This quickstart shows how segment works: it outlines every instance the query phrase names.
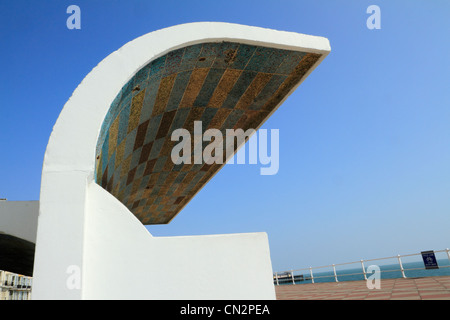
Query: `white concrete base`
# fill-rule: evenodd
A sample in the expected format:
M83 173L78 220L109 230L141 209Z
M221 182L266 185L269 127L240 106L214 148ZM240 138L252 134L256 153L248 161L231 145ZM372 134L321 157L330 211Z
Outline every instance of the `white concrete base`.
M67 267L65 280L58 284L38 285L37 290L33 290L33 299L59 299L63 297L69 297L85 299L152 299L183 300L204 299L208 300L231 299L268 300L276 298L273 282L268 239L265 233L170 237L153 237L148 231L122 203L94 182L87 187L87 204L88 209L84 233L83 266L73 265ZM76 287L76 269L80 270L80 287Z

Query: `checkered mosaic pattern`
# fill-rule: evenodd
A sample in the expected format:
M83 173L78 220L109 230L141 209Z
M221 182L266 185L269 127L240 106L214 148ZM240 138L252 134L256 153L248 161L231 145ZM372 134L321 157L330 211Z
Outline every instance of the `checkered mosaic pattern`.
M175 129L185 128L193 135L194 121L203 121L203 131L211 128L220 129L224 135L226 129L257 129L267 118L272 111L320 58L319 54L285 50L228 42L218 42L193 45L173 51L151 62L140 70L122 89L112 104L102 126L97 148L96 182L122 202L144 224L167 224L192 198L220 168L223 164L173 164L170 151L179 141L171 141L171 134ZM204 141L203 148L210 143Z

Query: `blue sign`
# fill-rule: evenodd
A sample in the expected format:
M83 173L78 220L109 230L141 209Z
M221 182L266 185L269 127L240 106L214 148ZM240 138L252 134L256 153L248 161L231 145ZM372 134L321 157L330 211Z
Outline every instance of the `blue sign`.
M439 267L435 256L434 251L423 251L422 253L421 251L423 261L425 266L425 269L438 269Z

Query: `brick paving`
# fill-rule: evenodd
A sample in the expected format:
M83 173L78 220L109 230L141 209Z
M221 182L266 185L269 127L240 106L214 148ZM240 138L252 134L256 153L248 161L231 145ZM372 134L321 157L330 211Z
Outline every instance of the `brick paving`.
M439 277L407 278L391 279L381 279L381 284L380 289L368 289L366 285L366 281L352 281L309 284L283 285L275 286L276 292L277 300L450 300L450 276L441 276Z

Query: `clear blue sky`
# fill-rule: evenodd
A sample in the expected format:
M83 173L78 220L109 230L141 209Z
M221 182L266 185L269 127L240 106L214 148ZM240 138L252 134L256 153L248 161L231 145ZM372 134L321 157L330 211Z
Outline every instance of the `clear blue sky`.
M264 125L265 129L280 129L280 169L276 176L260 176L258 165L226 165L201 191L169 225L148 227L154 236L213 234L263 231L268 233L273 267L275 271L396 255L450 247L450 61L450 1L384 1L378 0L330 1L136 1L81 1L10 1L0 0L0 197L10 200L38 200L39 196L42 161L51 130L63 106L82 79L105 57L129 41L149 32L176 24L199 21L224 21L322 36L330 40L332 51L327 58ZM81 30L68 30L66 8L73 3L81 8ZM374 3L381 8L381 30L368 30L366 8Z

